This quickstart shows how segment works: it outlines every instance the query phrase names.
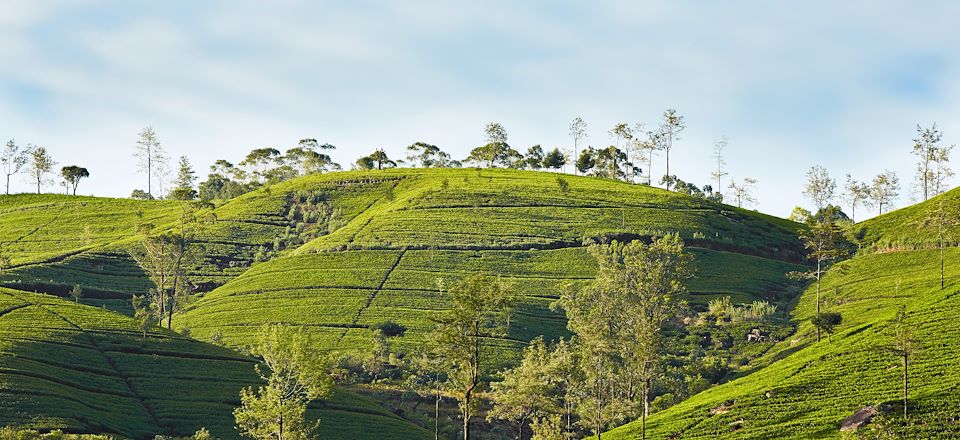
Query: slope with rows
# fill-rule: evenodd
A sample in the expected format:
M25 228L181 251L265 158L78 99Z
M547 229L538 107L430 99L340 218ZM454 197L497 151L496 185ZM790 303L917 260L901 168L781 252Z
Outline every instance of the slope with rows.
M254 361L231 350L203 343L160 329L149 330L145 337L131 319L118 314L44 295L0 288L0 425L46 430L59 429L75 433L110 433L131 438L153 438L155 434L186 435L206 426L215 436L232 439L239 437L233 427L232 409L239 405L239 390L255 383ZM372 401L343 390L336 390L334 399L314 407L311 415L322 418L321 434L332 435L345 426L354 427L357 438L381 439L387 433L394 438L427 438L426 432L390 413Z
M925 250L864 254L835 265L823 279L823 309L841 313L842 323L831 338L815 342L815 330L809 320L815 313L815 292L812 287L804 293L791 315L800 326L793 338L775 347L767 354L770 365L747 376L708 390L654 416L647 422L650 438L704 439L717 437L763 439L788 438L840 438L840 421L864 406L889 403L897 411L902 411L902 368L899 359L886 350L893 342L891 323L900 306L905 307L911 324L923 346L910 368L912 424L906 434L914 438L956 438L960 433L956 417L960 408L960 396L955 391L960 384L960 304L960 248L946 249L946 287L940 289L940 256L937 250ZM638 421L604 434L604 438L637 438L641 429ZM892 213L890 218L924 217L922 212ZM882 217L865 225L869 227L898 223ZM878 231L877 235L898 233L894 231Z
M520 171L467 169L463 170L395 170L361 174L394 183L364 210L343 226L296 249L292 254L253 266L250 270L191 304L175 320L175 325L204 340L215 336L230 345L242 345L263 321L308 326L328 350L363 350L370 339L370 326L391 320L411 329L398 342L400 349L420 346L433 324L431 318L448 306L445 289L470 273L483 273L510 281L523 297L509 336L491 344L509 349L498 354L511 357L521 345L541 334L551 338L566 335L564 314L549 307L564 288L588 282L595 275L595 264L585 248L586 244L613 239L640 239L678 231L696 255L697 278L691 280L692 302L701 306L716 296L731 296L737 303L762 298L782 303L790 299L784 291L785 272L801 269L794 223L658 189L600 179ZM332 173L323 179L345 178Z

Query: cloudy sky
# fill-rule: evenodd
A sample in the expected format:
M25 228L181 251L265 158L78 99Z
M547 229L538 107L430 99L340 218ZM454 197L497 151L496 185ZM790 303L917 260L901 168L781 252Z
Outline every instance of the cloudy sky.
M759 210L785 216L801 199L805 170L820 163L840 178L847 172L865 180L888 167L906 181L913 177L911 142L916 124L940 123L947 143L960 142L959 2L798 2L482 1L307 2L83 1L5 0L0 2L0 138L46 146L60 163L89 167L92 177L79 188L85 194L124 196L145 185L132 156L138 130L152 124L171 156L187 155L201 172L219 157L236 162L254 147L290 148L303 136L337 145L335 158L344 165L380 146L396 157L413 141L427 140L460 157L482 142L484 123L497 120L507 128L512 146L570 146L567 125L577 115L589 122L589 144L609 145L608 129L618 122L656 124L664 108L677 108L689 125L671 156L672 171L687 181L708 182L712 139L728 136L727 166L733 178L757 177ZM16 191L30 190L23 177L15 178Z

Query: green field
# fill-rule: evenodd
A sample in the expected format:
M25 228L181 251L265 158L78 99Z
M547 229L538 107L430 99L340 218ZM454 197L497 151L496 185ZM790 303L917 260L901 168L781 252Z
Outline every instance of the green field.
M431 319L448 306L443 288L472 273L483 273L509 280L523 298L508 337L491 343L509 350L496 352L504 361L512 359L526 342L539 335L555 338L568 335L563 313L549 308L565 286L588 283L595 275L595 263L583 245L612 238L635 238L677 231L688 240L696 257L697 277L690 281L691 303L700 307L717 296L730 296L738 303L761 298L786 304L784 273L802 268L796 264L799 243L794 234L797 224L653 188L593 178L567 176L569 192L559 191L556 174L513 171L512 170L399 170L362 174L393 183L390 190L334 232L319 237L296 249L292 254L254 265L250 270L191 304L175 321L175 325L206 341L216 335L230 346L242 346L262 323L275 322L308 326L326 350L362 352L368 348L371 326L392 320L410 329L396 344L402 351L420 346L433 326ZM317 179L346 178L334 173Z
M144 338L133 320L114 313L45 295L0 288L0 425L80 433L108 433L134 438L153 438L154 434L189 435L202 426L221 438L239 438L233 427L232 411L239 403L239 389L257 383L253 360L234 351L189 339L174 333L154 328ZM355 438L379 439L388 434L395 438L425 438L426 432L390 413L370 399L344 390L336 390L332 400L313 406L312 415L324 421L319 435L329 437L347 426Z
M823 308L841 313L844 320L830 341L817 342L809 318L815 314L815 290L807 289L792 312L792 319L799 325L795 336L773 348L757 364L770 363L754 373L706 391L654 416L648 422L650 438L708 439L713 438L775 439L780 438L839 438L840 421L865 406L887 402L902 412L902 369L898 359L882 349L891 343L890 323L899 307L903 305L924 347L910 367L912 426L899 434L915 438L956 438L960 432L955 416L960 412L960 396L955 391L960 385L960 345L960 248L946 249L946 289L940 290L939 251L923 250L863 254L834 266L823 280ZM860 224L877 243L884 237L898 237L890 242L919 244L931 237L909 222L929 215L929 210L939 202L934 201L894 212ZM637 422L610 431L609 438L636 438L641 431ZM955 199L960 192L956 190L941 197Z

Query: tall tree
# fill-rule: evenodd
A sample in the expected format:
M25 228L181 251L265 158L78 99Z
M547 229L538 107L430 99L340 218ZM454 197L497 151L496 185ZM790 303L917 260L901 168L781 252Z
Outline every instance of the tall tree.
M948 146L944 146L938 149L934 157L932 183L933 195L938 195L945 191L948 187L945 182L955 174L949 166L950 155L955 145Z
M579 156L576 161L575 166L576 170L583 174L586 174L596 166L596 159L595 161L596 151L592 147L588 147L588 148L581 151Z
M723 188L721 179L729 174L723 169L726 164L722 154L728 145L728 140L725 136L720 139L714 141L712 156L716 165L716 169L711 174L712 178L716 179L717 183L716 187L718 191Z
M312 437L310 433L318 427L319 422L310 423L305 420L306 405L313 400L327 399L332 396L333 381L327 370L324 357L312 348L306 335L301 328L292 328L278 324L269 324L262 327L258 333L256 343L251 349L251 354L261 359L261 363L256 366L257 373L266 384L261 386L255 391L253 387L244 388L240 394L241 406L234 410L237 427L245 437L258 440L305 440Z
M573 142L573 158L579 158L578 148L581 142L587 138L587 124L581 117L576 117L571 122L569 126L569 135ZM577 170L575 167L575 173Z
M731 189L733 198L735 199L738 207L743 207L744 203L751 204L755 204L757 201L754 195L754 187L758 181L753 178L747 177L742 179L742 181L739 185L734 179L727 187Z
M516 298L511 290L511 286L499 279L494 279L474 274L449 289L449 293L452 298L452 308L437 319L437 326L431 338L438 347L438 352L448 368L451 385L459 399L463 426L463 439L468 440L470 436L470 421L475 404L474 397L481 384L481 378L487 373L491 363L484 348L484 340L493 337L501 337L507 334L510 317L516 304Z
M81 179L90 177L89 171L85 168L73 165L70 166L66 166L61 169L61 176L68 185L71 190L73 195L76 195L77 188Z
M942 198L938 200L937 208L931 212L926 221L926 226L932 228L937 240L937 244L939 251L940 267L939 265L940 281L940 290L945 289L945 251L946 243L949 238L949 234L958 224L957 216L955 212L949 212L946 207Z
M282 159L281 152L275 148L267 147L251 150L239 165L247 168L251 171L247 175L259 182L267 182L269 175L268 171L275 166L281 164Z
M908 419L909 415L908 409L909 403L909 367L911 360L922 347L920 340L915 336L914 329L914 325L908 322L908 315L904 307L901 306L890 325L889 330L892 341L884 348L902 360L903 408L903 413L904 419Z
M850 206L851 211L851 220L855 222L855 216L857 205L863 205L868 208L871 203L871 199L870 195L871 189L869 185L863 182L856 180L849 174L847 174L844 189L842 196L843 200Z
M171 194L171 198L178 200L194 200L197 196L197 192L194 188L196 177L195 172L186 156L181 156L179 160L179 167L177 176L176 185Z
M162 169L165 165L167 158L166 154L162 147L157 134L152 127L147 126L139 133L135 148L134 156L138 159L138 167L140 171L146 173L148 182L147 189L147 194L153 198L153 181L154 177L162 173Z
M652 185L653 159L654 153L660 149L661 141L661 134L657 131L647 131L644 137L637 136L634 138L635 144L635 152L641 163L645 164L647 172L647 185ZM635 131L641 133L639 126Z
M819 164L810 168L806 174L807 178L807 182L804 187L803 194L813 202L817 210L825 208L834 199L836 188L836 181L831 177L826 169Z
M585 352L584 361L585 376L590 393L580 405L586 419L592 421L592 429L598 437L616 412L615 405L641 403L641 436L645 439L645 421L649 411L651 385L658 372L662 354L662 331L670 319L677 317L683 304L681 297L687 292L681 281L690 276L690 256L683 251L683 243L677 234L669 234L648 245L639 240L626 244L595 245L590 252L597 259L599 267L596 279L583 289L569 289L561 295L560 304L567 313L569 327L578 337Z
M885 205L889 206L899 195L900 187L899 180L895 172L887 170L874 177L870 185L870 196L872 203L878 206L879 214L883 214L883 209Z
M46 175L52 172L56 163L44 147L39 147L34 149L30 152L29 163L29 172L33 181L35 181L37 186L37 194L41 193L42 186L47 180Z
M11 139L6 144L0 155L0 166L6 178L6 186L5 193L9 195L10 185L10 177L19 173L28 162L30 157L31 147L23 148L17 145L15 141Z
M510 421L517 423L517 440L523 440L526 424L536 417L547 415L560 411L553 396L555 390L550 375L550 350L541 336L532 341L524 350L520 365L502 372L503 381L492 383L490 396L494 403L493 407L487 417Z
M670 153L674 145L674 142L680 139L680 134L686 127L683 116L679 115L675 109L667 109L663 114L663 120L660 125L658 139L660 142L659 149L665 152L666 168L665 176L670 176Z
M917 137L913 140L914 144L912 153L918 158L917 169L917 183L920 187L923 195L923 201L929 198L935 176L932 165L936 162L938 157L942 138L942 133L938 130L936 122L929 128L923 128L918 124L916 129L917 133Z
M816 281L816 321L821 322L821 282L822 274L835 262L849 254L839 221L841 213L838 207L829 205L812 216L808 221L806 230L801 230L800 236L808 253L808 257L816 263L815 267L810 275ZM817 342L821 341L821 327L817 325Z

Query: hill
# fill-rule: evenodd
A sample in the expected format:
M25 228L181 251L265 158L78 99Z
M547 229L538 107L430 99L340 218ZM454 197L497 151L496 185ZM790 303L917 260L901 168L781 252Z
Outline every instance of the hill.
M333 183L346 189L368 184L375 192L368 206L337 228L310 241L286 255L253 266L249 271L203 296L175 318L175 325L202 339L217 338L232 346L243 345L260 322L279 322L308 326L328 350L361 351L367 347L371 325L392 320L410 329L398 342L399 348L417 347L434 324L429 319L447 306L443 289L470 273L479 272L500 276L514 283L524 298L508 338L490 343L507 348L510 357L528 340L542 334L552 339L566 334L564 316L549 307L565 286L586 283L594 277L595 263L586 251L586 244L614 239L639 239L678 231L696 255L698 277L691 282L692 302L702 307L711 298L730 295L738 303L761 298L783 303L791 299L784 289L784 273L797 269L800 252L795 223L664 190L595 178L509 170L431 169L316 175L271 188L271 193Z
M227 349L200 342L156 328L143 335L132 319L110 312L45 295L0 288L0 426L16 426L44 430L60 429L72 433L106 433L140 439L153 438L154 434L187 435L205 426L216 436L227 439L239 438L233 427L232 409L239 405L239 389L257 383L253 360ZM332 436L341 429L350 429L355 438L381 439L387 433L394 438L427 438L426 432L390 413L373 401L344 390L336 390L334 399L312 408L312 415L323 419L320 435Z
M839 438L840 421L864 406L890 403L895 413L902 410L902 368L898 359L882 348L892 343L891 322L900 306L907 308L908 318L923 346L910 368L912 427L893 432L900 438L956 438L960 433L956 415L960 409L960 397L953 391L960 387L960 367L955 361L960 352L960 248L946 250L946 289L940 290L939 251L927 249L877 253L866 252L834 266L823 279L824 309L841 313L843 321L830 340L815 341L815 330L809 320L815 313L815 291L808 288L791 314L799 329L792 338L771 349L758 363L770 363L752 374L708 390L648 419L649 438L746 438L755 439L796 438ZM929 247L930 234L917 226L940 206L938 198L881 216L857 225L871 243L886 251L890 243L909 244L898 248ZM637 422L613 430L603 438L637 438L640 428ZM960 193L956 190L939 197L951 202Z

